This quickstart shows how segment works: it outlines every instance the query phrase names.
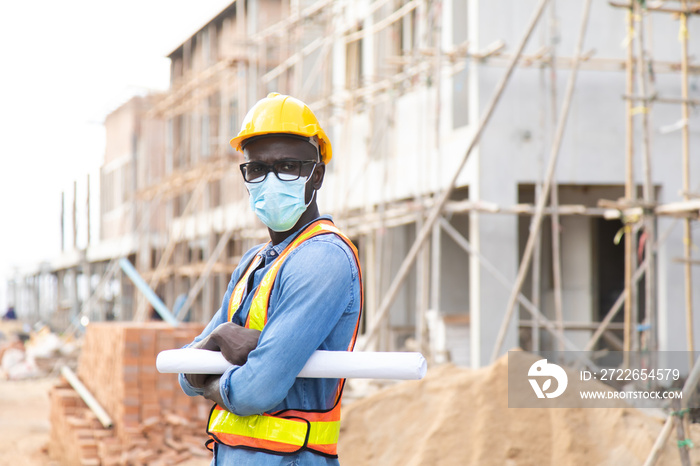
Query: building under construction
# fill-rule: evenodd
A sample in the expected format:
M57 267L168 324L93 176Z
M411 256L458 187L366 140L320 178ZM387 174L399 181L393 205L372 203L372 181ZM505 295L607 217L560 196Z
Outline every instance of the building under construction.
M126 257L180 320L206 322L217 311L231 275L243 252L267 238L267 231L249 209L248 197L238 167L243 157L229 146L247 110L270 91L290 94L310 104L332 141L333 153L318 204L359 246L367 296L359 347L383 350L418 349L432 359L479 367L516 345L534 351L550 349L626 349L693 350L700 325L693 312L700 308L698 260L700 197L700 41L691 38L700 33L700 1L608 2L432 0L236 0L171 52L171 86L165 93L133 98L106 117L106 149L98 187L80 191L100 198L100 215L80 207L92 201L73 192L63 198L64 249L59 257L34 270L18 272L10 284L10 299L22 317L49 323L58 331L79 327L86 320L148 320L153 310L117 265ZM98 221L100 235L78 242L78 231Z

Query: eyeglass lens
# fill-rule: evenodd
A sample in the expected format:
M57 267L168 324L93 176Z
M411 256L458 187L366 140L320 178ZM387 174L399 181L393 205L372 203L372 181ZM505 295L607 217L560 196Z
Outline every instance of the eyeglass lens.
M277 177L283 181L292 181L298 179L301 174L302 165L309 163L316 163L312 161L288 160L282 160L271 165L260 162L248 162L240 165L241 170L244 177L245 181L253 183L262 182L270 171L274 171Z

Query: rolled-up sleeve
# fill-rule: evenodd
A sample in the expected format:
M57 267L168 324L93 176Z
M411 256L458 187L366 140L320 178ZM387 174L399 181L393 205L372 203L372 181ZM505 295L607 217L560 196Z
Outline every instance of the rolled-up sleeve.
M304 242L291 253L281 268L271 294L267 322L261 334L257 348L250 353L247 363L243 366L230 368L221 378L220 390L226 409L240 415L258 414L275 408L286 397L298 374L316 349L346 350L355 330L360 297L359 273L352 254L338 239L324 235ZM346 319L348 325L337 325L341 319Z

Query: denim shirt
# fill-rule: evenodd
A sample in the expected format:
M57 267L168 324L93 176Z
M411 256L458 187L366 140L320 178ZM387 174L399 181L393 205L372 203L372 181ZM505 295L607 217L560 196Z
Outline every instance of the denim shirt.
M285 409L320 410L333 408L338 379L295 378L315 350L347 350L357 324L361 303L359 273L352 250L335 234L323 234L305 241L291 252L280 269L270 296L267 322L262 331L257 347L250 353L246 364L229 368L220 378L220 393L226 410L242 416L273 412ZM212 465L337 465L339 460L307 451L294 455L282 456L216 444ZM253 284L231 321L244 327L253 296L263 277L279 255L298 233L274 247L270 242L260 254L265 264L254 273ZM227 321L229 301L234 287L262 245L258 245L245 253L232 276L221 307L195 342L202 340L217 326ZM202 391L192 387L181 373L178 382L188 396L202 395Z

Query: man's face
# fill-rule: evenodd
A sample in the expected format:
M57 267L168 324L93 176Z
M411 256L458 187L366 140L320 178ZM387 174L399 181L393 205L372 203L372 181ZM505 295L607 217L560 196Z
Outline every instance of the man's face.
M253 140L245 145L244 152L246 162L259 162L271 165L282 160L294 160L318 162L315 168L313 163L303 164L300 176L307 177L311 176L311 180L306 184L305 203L310 201L314 190L319 190L322 184L326 166L321 161L317 149L310 143L297 138L281 135L279 136L268 136ZM276 176L272 171L266 176Z

